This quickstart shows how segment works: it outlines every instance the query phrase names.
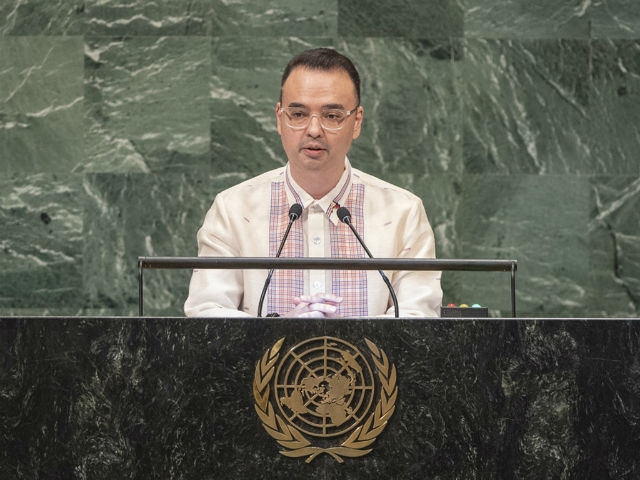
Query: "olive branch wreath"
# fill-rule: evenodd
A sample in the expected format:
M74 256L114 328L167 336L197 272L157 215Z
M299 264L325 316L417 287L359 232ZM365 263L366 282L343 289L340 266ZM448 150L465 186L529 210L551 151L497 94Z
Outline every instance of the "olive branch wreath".
M257 362L254 376L253 389L256 411L267 433L286 449L279 452L284 455L290 457L301 457L308 456L304 462L309 463L320 454L325 453L331 456L340 463L344 462L343 457L360 457L373 451L370 447L384 429L395 410L395 404L397 397L397 378L395 365L390 364L385 353L369 340L365 338L366 343L372 355L382 387L379 401L363 425L356 428L347 439L338 446L326 448L313 446L296 427L284 421L282 417L276 413L269 399L270 389L270 382L273 377L276 365L285 337L282 337L268 350L264 354L261 360Z

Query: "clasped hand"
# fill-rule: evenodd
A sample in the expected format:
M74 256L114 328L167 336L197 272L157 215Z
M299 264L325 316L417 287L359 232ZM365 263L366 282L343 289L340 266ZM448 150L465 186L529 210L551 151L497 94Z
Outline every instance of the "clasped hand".
M306 296L294 297L293 301L297 306L285 315L288 317L323 318L337 317L338 305L344 300L340 297L332 294L322 293L311 296Z

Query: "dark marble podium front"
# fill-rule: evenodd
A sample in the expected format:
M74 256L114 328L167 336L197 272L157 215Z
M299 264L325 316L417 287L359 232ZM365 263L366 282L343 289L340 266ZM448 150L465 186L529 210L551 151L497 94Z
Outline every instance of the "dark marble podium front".
M640 319L360 319L344 320L132 318L33 318L0 319L0 479L149 479L296 478L501 479L528 478L625 479L640 478ZM283 335L290 346L310 337L330 335L363 347L366 337L383 349L397 368L399 393L396 412L369 455L339 463L325 454L309 463L279 454L280 447L264 430L254 408L252 384L256 362Z

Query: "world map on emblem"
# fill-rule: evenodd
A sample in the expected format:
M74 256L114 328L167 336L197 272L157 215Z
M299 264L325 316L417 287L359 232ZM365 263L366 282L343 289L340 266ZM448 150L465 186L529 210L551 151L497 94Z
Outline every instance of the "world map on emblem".
M372 371L366 359L355 346L334 337L316 337L300 343L289 350L284 356L275 374L274 387L276 402L283 416L302 431L310 435L321 437L330 437L340 435L353 429L369 411L373 401L375 384Z

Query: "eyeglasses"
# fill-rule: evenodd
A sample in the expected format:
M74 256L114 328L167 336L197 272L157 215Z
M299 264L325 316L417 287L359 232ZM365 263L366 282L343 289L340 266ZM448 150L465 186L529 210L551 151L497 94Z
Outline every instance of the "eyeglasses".
M280 107L279 112L286 114L286 123L291 129L299 130L307 128L311 121L312 116L319 117L320 124L324 130L335 131L339 130L344 126L343 123L350 115L357 111L358 105L355 108L349 111L338 109L330 109L322 110L322 112L313 114L305 107Z

